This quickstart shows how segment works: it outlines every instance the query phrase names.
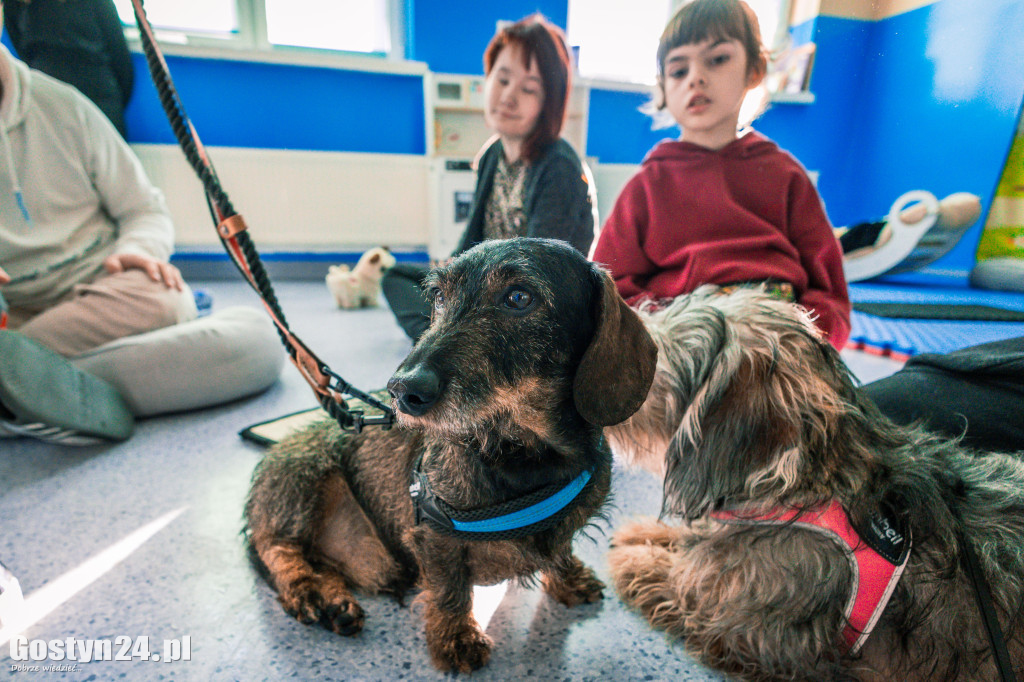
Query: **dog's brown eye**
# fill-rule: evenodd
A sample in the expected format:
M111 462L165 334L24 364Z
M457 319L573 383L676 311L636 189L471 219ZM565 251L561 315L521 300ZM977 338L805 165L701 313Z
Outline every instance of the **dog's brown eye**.
M524 310L529 307L533 300L533 296L528 292L521 289L512 289L505 295L505 305L515 310L520 311Z

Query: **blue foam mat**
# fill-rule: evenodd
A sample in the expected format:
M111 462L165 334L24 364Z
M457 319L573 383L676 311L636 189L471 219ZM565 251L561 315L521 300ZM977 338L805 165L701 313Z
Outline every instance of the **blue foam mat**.
M908 356L925 353L944 353L970 346L1024 335L1024 322L993 322L886 318L854 311L851 315L851 343L879 353ZM918 303L985 305L1024 312L1024 294L971 289L964 281L905 280L899 281L880 281L849 284L851 302Z

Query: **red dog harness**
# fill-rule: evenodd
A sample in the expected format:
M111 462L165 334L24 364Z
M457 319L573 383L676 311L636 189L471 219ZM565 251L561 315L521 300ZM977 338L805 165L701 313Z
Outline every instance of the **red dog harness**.
M888 602L908 561L911 543L908 532L880 513L873 515L859 532L851 524L841 504L834 500L828 505L805 511L766 512L741 510L713 512L710 517L728 523L779 525L794 525L823 533L838 540L853 570L854 582L844 614L846 624L842 634L850 654L856 654L867 639Z

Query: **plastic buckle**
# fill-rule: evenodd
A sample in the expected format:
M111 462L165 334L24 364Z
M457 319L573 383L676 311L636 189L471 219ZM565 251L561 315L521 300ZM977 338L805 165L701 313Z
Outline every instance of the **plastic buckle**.
M412 498L415 512L415 522L417 526L426 521L445 532L450 533L454 531L454 524L450 517L443 511L439 507L436 503L434 494L430 489L425 475L418 470L414 472L416 479L409 487L409 491Z

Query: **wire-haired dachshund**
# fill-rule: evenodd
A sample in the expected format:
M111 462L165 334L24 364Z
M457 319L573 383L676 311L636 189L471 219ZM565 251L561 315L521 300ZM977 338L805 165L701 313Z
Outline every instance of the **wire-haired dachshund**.
M472 586L516 579L528 581L539 571L544 591L567 606L600 600L604 584L572 554L573 537L599 513L609 490L611 458L601 428L628 418L643 402L654 375L657 349L635 313L624 303L607 274L564 243L551 240L513 239L483 243L430 274L425 287L434 307L430 326L388 382L399 425L388 431L368 429L359 434L342 433L334 422L317 423L275 446L256 469L245 511L249 548L289 614L349 636L361 630L365 616L352 591L402 593L417 586L425 603L426 639L433 662L441 670L471 671L487 663L492 643L471 616Z
M664 478L663 520L636 521L617 530L609 560L617 591L653 624L682 639L688 651L705 664L745 680L973 681L998 679L995 653L975 596L986 591L970 575L982 576L992 595L986 601L1005 636L1004 666L1024 675L1024 462L1019 455L970 452L957 443L916 428L895 427L855 385L841 357L820 335L807 311L749 288L727 294L707 286L660 309L640 312L659 349L657 374L645 405L625 422L604 430L616 453Z

